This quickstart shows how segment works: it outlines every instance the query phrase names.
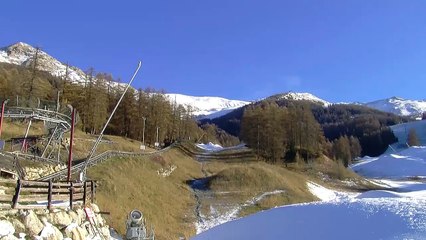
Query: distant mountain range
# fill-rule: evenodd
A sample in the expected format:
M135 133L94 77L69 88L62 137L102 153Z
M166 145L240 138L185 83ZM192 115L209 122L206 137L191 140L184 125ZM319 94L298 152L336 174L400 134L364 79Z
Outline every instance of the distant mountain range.
M402 116L411 116L420 117L426 110L426 100L409 100L397 97L386 98L388 99L379 100L367 103L364 105L376 109L383 111L393 113Z
M0 62L24 66L31 66L37 53L37 66L38 70L44 71L48 72L54 76L61 77L67 76L67 80L73 82L83 84L86 80L86 74L79 68L72 66L68 66L41 50L39 50L26 43L20 42L0 49ZM166 94L170 100L182 105L191 106L193 109L193 114L201 118L215 118L223 115L233 110L251 103L247 101L233 100L217 97L198 97L179 94ZM421 116L423 112L426 112L426 100L407 100L396 97L392 97L387 99L379 100L367 103L352 103L362 105L383 111L392 113L403 116ZM274 95L268 98L282 99L300 101L302 100L316 103L326 107L334 104L319 98L309 93L302 93L288 92ZM118 85L122 83L113 82L112 85Z
M190 96L179 94L166 94L172 102L174 101L179 104L186 106L191 106L192 108L193 114L199 118L215 118L224 115L229 112L233 110L241 107L250 103L251 102L236 100L231 100L219 97L200 97Z

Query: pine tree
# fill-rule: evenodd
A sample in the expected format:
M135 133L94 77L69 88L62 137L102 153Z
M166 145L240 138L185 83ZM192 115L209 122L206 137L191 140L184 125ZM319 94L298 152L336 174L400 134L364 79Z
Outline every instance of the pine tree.
M357 137L351 136L349 139L350 146L351 158L352 159L354 159L361 156L362 149L359 141Z
M407 142L409 146L419 146L420 144L420 142L417 136L417 134L415 130L416 129L411 128L409 131L407 139Z
M352 158L350 148L350 144L349 140L347 136L341 136L340 138L335 141L333 145L333 149L334 155L336 160L341 161L344 165L347 168L350 163Z

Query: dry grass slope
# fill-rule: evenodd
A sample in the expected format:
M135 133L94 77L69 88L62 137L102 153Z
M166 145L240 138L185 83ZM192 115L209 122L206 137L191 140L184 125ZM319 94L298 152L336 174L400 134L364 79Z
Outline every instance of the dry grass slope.
M309 202L317 200L307 189L306 184L307 179L302 174L290 171L285 168L281 165L273 165L262 162L251 162L243 164L233 164L224 168L218 172L211 182L211 189L218 191L232 191L241 193L241 202L244 202L254 197L266 192L271 192L277 190L283 190L283 193L271 195L262 199L254 205L245 208L240 214L242 216L262 210L268 209L277 206L305 202ZM207 171L218 171L219 165L212 166L212 168L206 167Z
M148 223L154 225L157 239L177 239L181 236L189 237L195 234L193 209L195 201L190 188L186 185L185 181L193 178L201 177L201 169L199 164L179 151L175 150L171 150L159 156L144 157L138 158L119 158L108 161L88 171L90 177L101 181L98 191L97 201L101 208L111 212L109 219L109 224L115 228L121 233L125 233L125 221L129 212L134 209L139 209L144 213ZM163 177L157 174L157 170L170 165L174 165L178 168L168 177Z

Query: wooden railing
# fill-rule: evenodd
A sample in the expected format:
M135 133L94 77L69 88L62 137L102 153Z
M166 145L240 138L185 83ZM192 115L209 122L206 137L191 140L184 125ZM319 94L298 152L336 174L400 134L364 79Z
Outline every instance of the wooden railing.
M68 208L72 209L74 205L82 203L85 206L88 200L93 203L95 201L96 185L96 181L87 181L82 183L66 182L38 181L12 180L1 179L0 182L4 189L6 187L6 194L0 194L0 208L26 209L45 208L49 209L56 208ZM13 184L16 187L13 189Z

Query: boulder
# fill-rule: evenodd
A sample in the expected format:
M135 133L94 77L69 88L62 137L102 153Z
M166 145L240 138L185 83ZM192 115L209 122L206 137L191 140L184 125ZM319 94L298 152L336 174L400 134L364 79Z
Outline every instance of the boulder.
M28 233L32 236L39 235L39 234L42 230L44 227L44 226L35 213L31 210L27 211L23 211L23 214L21 215L22 221Z
M48 214L48 218L49 222L56 226L63 227L65 227L71 224L73 221L72 217L66 212L62 211L58 212L55 212Z
M12 224L14 228L16 233L25 233L26 231L25 227L23 223L17 219L10 219L10 221Z
M95 204L93 202L92 204L91 202L90 207L94 213L99 213L100 211L99 207Z
M79 216L76 212L72 211L69 211L68 214L72 220L72 222L74 222L78 224L79 225L81 224L81 220Z
M12 224L8 221L4 220L0 220L0 238L5 237L9 235L13 235L15 233L15 229Z
M45 240L63 240L63 236L59 229L54 226L50 223L48 222L46 218L43 218L42 221L44 225L44 227L40 234L40 238L41 237Z
M78 226L70 228L68 226L65 231L67 239L68 238L70 238L74 240L85 240L88 234L86 230Z
M86 219L86 215L83 209L77 209L76 212L80 220L78 223L80 224L84 222Z

